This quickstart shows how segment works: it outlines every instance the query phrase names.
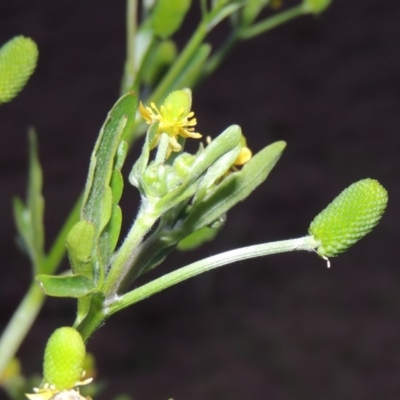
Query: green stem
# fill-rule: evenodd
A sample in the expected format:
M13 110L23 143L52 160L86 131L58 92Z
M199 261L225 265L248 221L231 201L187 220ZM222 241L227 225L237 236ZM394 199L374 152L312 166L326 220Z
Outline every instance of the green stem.
M137 27L137 0L127 0L126 19L126 57L123 80L122 81L121 95L125 94L133 85L135 78L135 39Z
M102 289L107 299L112 298L117 295L120 287L127 275L128 275L138 247L146 234L160 217L150 210L145 210L143 205L132 227L123 243L117 253L108 273Z
M24 297L22 301L13 315L2 335L0 341L0 377L10 361L14 356L27 333L30 329L38 314L44 301L45 296L37 283L33 282Z
M272 29L290 20L300 16L306 13L308 13L305 8L303 4L294 7L275 15L247 28L241 30L238 36L242 39L249 39L260 34Z
M36 281L33 281L29 289L22 300L5 329L0 339L0 376L7 365L15 354L26 335L30 329L44 302L45 296ZM81 198L79 198L72 210L53 244L49 253L44 261L41 273L51 274L56 271L64 256L66 251L65 246L65 239L72 226L78 221L81 202Z
M301 238L262 244L237 249L215 255L196 262L167 274L128 293L112 300L106 306L105 315L109 316L125 308L183 281L207 271L235 262L257 257L286 252L301 250L311 251L316 249L321 244L312 236L307 236Z

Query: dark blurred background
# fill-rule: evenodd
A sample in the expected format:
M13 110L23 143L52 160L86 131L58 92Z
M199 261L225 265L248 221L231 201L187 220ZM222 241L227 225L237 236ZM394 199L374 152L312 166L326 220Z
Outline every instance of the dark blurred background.
M397 0L337 0L320 18L304 17L238 46L215 75L193 93L199 132L214 136L233 123L241 125L251 147L256 151L275 140L286 140L289 146L268 180L245 202L229 213L226 227L215 241L189 254L174 253L156 275L198 259L239 246L303 236L312 218L347 185L366 177L376 178L389 190L390 204L379 226L357 246L333 261L329 271L325 262L312 253L293 253L248 261L211 272L159 294L111 318L87 345L97 358L99 379L107 382L106 390L96 399L109 399L118 393L130 393L135 399L220 400L398 399L400 395L400 334L399 213L400 39L400 6ZM29 262L17 251L11 209L12 195L24 195L27 171L27 126L34 125L38 132L45 182L47 241L49 245L84 184L90 152L104 118L118 96L124 53L124 1L71 0L67 2L7 0L0 2L0 43L20 33L33 38L40 47L39 67L29 84L16 100L0 107L0 132L3 143L0 147L0 241L1 276L0 285L0 328L4 327L30 282ZM44 344L54 328L73 323L74 301L49 299L19 353L26 373L39 372ZM134 217L139 197L128 183L122 208L128 221ZM218 30L213 37L217 42L224 29ZM196 5L190 20L196 22ZM133 162L132 157L127 163L126 174ZM188 22L185 33L193 28Z

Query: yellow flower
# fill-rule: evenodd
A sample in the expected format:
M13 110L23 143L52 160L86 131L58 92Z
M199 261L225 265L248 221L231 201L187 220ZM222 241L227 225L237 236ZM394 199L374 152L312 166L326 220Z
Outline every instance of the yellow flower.
M46 383L40 388L34 388L33 390L35 393L25 395L31 400L72 400L92 400L89 396L85 397L79 394L79 389L76 387L91 383L94 378L90 378L76 382L73 388L64 390L59 390L53 385Z
M195 112L191 111L191 94L186 90L177 90L168 95L168 96L159 110L153 102L150 107L146 107L140 102L139 111L148 124L159 123L157 133L155 138L151 144L152 149L158 145L161 135L165 132L169 137L169 146L167 152L167 158L172 151L177 152L181 151L182 147L178 141L179 136L183 138L201 138L202 135L194 131L197 120L193 117Z

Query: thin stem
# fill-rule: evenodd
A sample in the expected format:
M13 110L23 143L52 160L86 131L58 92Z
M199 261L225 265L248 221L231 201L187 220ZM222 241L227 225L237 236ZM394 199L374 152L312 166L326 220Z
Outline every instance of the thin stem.
M150 210L146 210L142 207L132 227L123 243L118 251L112 264L103 286L102 291L108 299L117 295L120 286L128 274L133 260L134 260L137 249L146 234L155 223L159 216L155 214Z
M2 334L0 338L0 376L7 365L18 350L21 344L37 316L45 300L45 296L36 281L32 281L31 285ZM81 202L81 198L79 198L72 210L53 244L49 253L43 263L41 273L51 274L56 271L64 256L66 251L65 246L65 240L68 233L72 227L78 220Z
M215 255L196 262L167 274L128 293L111 301L106 307L105 314L109 316L123 309L153 295L163 290L204 272L235 262L257 257L286 252L301 250L311 251L317 248L321 244L311 236L307 236L301 238L262 244L237 249Z
M2 335L0 341L0 377L4 370L17 351L19 347L36 318L44 301L45 296L37 283L33 282L24 297L22 301L14 313Z
M290 20L302 15L306 13L306 11L303 4L299 4L301 5L296 6L264 20L256 24L245 29L242 29L239 35L241 39L248 39L257 36L282 24Z
M135 78L135 41L137 26L137 0L127 0L126 28L126 57L123 80L122 81L121 95L125 94L133 85Z

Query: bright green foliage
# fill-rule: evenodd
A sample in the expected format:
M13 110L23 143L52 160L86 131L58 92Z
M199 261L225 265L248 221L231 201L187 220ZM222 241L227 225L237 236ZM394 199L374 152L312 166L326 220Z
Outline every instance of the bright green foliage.
M38 57L38 49L36 43L28 37L18 36L9 41L0 48L0 103L10 102L23 88L32 74L36 66Z
M54 331L48 341L45 349L43 369L44 381L59 390L71 389L81 380L83 372L83 364L86 352L84 343L80 334L74 328L68 327L63 327Z
M171 36L178 30L182 23L186 14L189 9L191 4L191 0L159 0L155 3L152 19L152 26L155 34L161 37L166 38Z
M317 250L318 254L322 256L333 257L345 251L372 230L376 225L380 219L386 207L388 199L387 191L382 187L378 181L371 179L364 179L353 184L346 189L329 204L327 208L317 215L310 225L309 232L315 239L320 241L321 243Z
M306 8L306 11L315 14L319 14L325 11L330 5L332 0L303 0L303 3Z

